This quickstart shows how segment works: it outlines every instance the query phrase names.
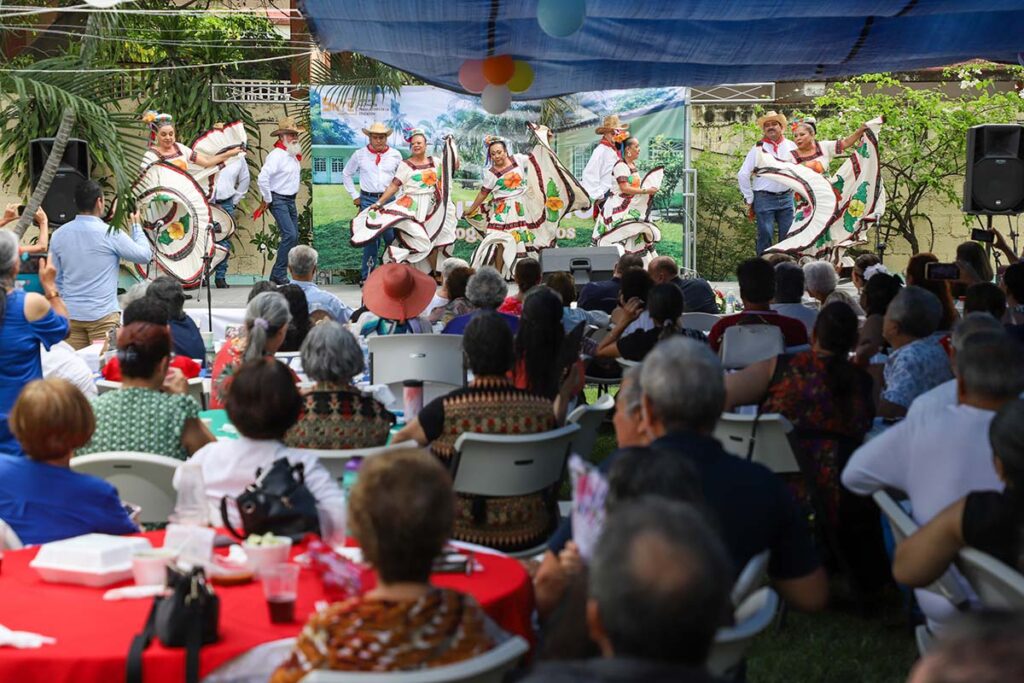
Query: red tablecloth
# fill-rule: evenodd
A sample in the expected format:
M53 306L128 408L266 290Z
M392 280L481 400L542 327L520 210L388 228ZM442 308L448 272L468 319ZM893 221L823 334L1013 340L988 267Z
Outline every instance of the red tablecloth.
M142 629L152 600L102 601L103 589L43 582L28 565L38 549L5 552L0 575L0 623L11 629L35 632L56 638L58 643L33 650L0 649L0 680L21 683L109 683L124 680L125 659L132 637ZM201 675L208 674L226 662L260 644L296 635L317 601L325 599L320 580L311 570L301 571L294 624L271 625L259 582L231 587L214 587L221 600L220 641L201 649ZM468 577L456 574L437 574L431 583L473 595L488 614L505 630L532 639L530 617L533 606L532 588L527 574L517 561L499 556L477 554L483 570ZM184 649L164 648L156 639L144 655L145 682L178 682L184 679ZM163 532L146 533L156 547L162 544Z

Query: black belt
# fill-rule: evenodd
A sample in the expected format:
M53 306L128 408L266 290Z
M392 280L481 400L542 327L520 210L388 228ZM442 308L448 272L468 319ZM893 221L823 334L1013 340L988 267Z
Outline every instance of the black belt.
M793 190L789 190L778 192L774 192L759 190L755 190L755 193L758 192L775 196L790 194Z
M275 192L272 192L272 196L276 196L282 198L282 199L293 200L298 196L295 194L288 195Z
M374 193L370 192L361 191L360 195L364 195L368 197L378 198L382 196L383 192Z

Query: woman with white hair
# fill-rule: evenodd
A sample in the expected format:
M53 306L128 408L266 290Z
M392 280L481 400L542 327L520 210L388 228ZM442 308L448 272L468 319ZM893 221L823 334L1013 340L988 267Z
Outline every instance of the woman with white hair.
M825 261L812 261L803 266L806 288L809 295L818 301L821 309L830 303L838 301L849 305L859 317L864 316L864 311L854 298L842 291L837 290L838 276L832 264Z
M244 362L266 356L271 356L279 350L284 341L291 318L288 302L282 294L275 292L264 292L254 297L249 303L246 309L244 334L226 341L215 358L212 373L212 389L210 399L210 409L221 409L225 405L227 381L230 377Z
M497 269L491 266L483 266L474 274L469 279L466 290L466 297L475 310L450 319L441 332L445 334L462 334L469 322L478 314L483 311L496 311L506 298L508 287L506 282ZM519 318L513 315L499 312L514 334L518 330Z
M39 279L45 295L24 291L14 286L21 262L18 239L12 231L0 230L0 285L3 289L3 295L0 299L0 453L20 453L20 447L9 429L7 417L22 388L31 381L42 378L40 343L48 349L65 338L69 330L68 314L56 285L56 269L43 258L39 262Z
M349 449L384 445L396 418L382 403L363 393L353 385L353 378L362 374L365 366L362 351L355 337L339 323L327 321L313 327L303 343L300 351L304 373L316 383L303 397L303 409L301 418L288 432L285 438L286 445L296 448L337 449Z

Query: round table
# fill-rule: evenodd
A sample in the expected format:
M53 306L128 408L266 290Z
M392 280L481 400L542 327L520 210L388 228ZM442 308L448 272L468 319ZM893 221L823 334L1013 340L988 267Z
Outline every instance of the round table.
M27 650L0 647L0 680L22 683L105 683L124 680L126 657L132 637L142 629L152 603L151 599L104 601L101 595L111 586L100 588L46 583L28 566L38 548L5 552L0 573L0 623L13 630L34 632L56 638L56 644ZM317 602L326 599L319 577L310 570L301 571L294 624L271 625L261 586L256 582L234 587L214 587L221 601L220 641L201 650L201 673L202 677L257 645L296 636ZM473 595L490 617L506 631L532 639L531 616L533 608L532 587L527 573L518 562L508 557L478 553L476 557L483 569L468 576L457 574L434 574L432 584ZM145 682L180 682L184 677L184 649L165 648L156 639L143 656ZM144 534L156 546L162 545L163 531ZM302 551L301 545L293 549L293 555Z

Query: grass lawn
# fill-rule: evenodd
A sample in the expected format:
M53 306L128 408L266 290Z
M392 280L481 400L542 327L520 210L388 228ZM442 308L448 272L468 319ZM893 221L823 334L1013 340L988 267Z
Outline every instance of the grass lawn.
M358 270L362 251L351 246L349 224L358 211L342 185L318 184L313 186L314 246L320 255L319 266L322 270ZM560 247L589 246L594 222L589 218L579 218L573 215L562 221L561 227L567 230L572 229L576 231L575 238L558 241ZM680 254L682 247L682 227L681 223L661 222L662 239L658 251L670 254ZM458 216L462 211L462 207L471 204L478 191L457 186L453 190ZM469 261L477 243L460 240L455 243L455 255ZM468 224L460 219L459 228L468 229Z
M898 595L894 592L879 614L866 618L832 609L812 615L789 612L780 626L777 622L759 636L749 654L747 680L751 683L903 683L917 656L916 645ZM615 449L615 439L611 426L607 424L602 427L595 446L593 461L600 462ZM587 401L593 403L597 397L596 387L587 387Z

